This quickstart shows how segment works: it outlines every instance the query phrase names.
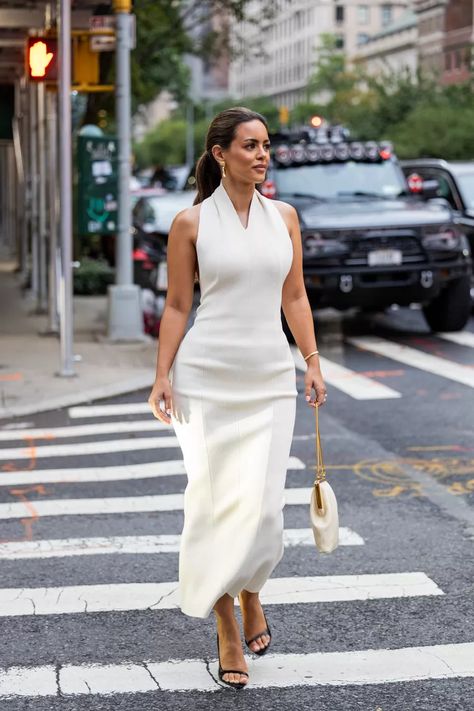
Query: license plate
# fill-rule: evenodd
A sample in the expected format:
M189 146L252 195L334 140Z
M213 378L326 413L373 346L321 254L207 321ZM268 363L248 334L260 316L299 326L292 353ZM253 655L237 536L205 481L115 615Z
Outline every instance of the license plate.
M368 266L374 266L399 265L402 263L402 254L401 250L393 249L385 249L381 250L375 250L368 253Z

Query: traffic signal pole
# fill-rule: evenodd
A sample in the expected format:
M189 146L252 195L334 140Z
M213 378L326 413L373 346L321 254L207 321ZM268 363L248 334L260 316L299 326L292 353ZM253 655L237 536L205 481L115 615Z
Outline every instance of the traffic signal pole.
M59 238L61 253L61 268L59 298L60 341L61 365L58 375L68 377L76 375L74 368L73 341L73 287L72 262L72 125L70 92L71 76L71 0L59 0L59 65L58 88L59 168L59 201L60 205Z
M133 283L133 270L130 189L131 157L131 92L130 69L130 46L131 42L130 21L131 0L114 0L113 4L116 21L116 114L118 145L118 230L116 238L116 284L109 287L109 310L108 335L111 340L122 341L143 340L143 319L140 300L140 288Z

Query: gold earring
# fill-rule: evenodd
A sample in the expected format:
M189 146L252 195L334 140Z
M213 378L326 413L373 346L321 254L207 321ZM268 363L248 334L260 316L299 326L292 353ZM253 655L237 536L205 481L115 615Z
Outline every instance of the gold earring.
M221 170L222 179L223 178L227 177L226 176L225 166L225 162L224 161L220 164Z

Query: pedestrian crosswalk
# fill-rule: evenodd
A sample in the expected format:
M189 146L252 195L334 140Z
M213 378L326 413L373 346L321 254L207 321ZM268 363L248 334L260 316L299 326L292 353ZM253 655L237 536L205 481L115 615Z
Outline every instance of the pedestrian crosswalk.
M4 527L0 540L0 615L3 623L24 618L80 620L83 626L117 614L161 614L160 625L180 607L176 574L162 575L170 562L175 568L181 535L176 531L182 520L185 468L173 429L152 417L148 402L123 402L70 407L59 425L0 428L0 525ZM260 592L263 604L274 608L305 607L328 619L338 615L345 607L362 615L364 607L390 600L399 608L429 600L438 605L447 597L445 585L421 565L393 569L357 570L345 554L365 551L374 542L355 527L346 526L341 510L340 551L333 555L326 575L308 575L298 564L315 546L306 511L311 491L306 477L300 486L288 486L283 494L292 525L284 530L285 555L294 556L291 574L272 577ZM312 650L297 654L272 651L251 668L250 688L269 688L390 684L428 680L474 678L474 642L422 645L412 637L404 646L351 644L346 650L342 638L339 652L318 647L318 634ZM218 692L223 688L218 679L216 658L204 659L191 655L176 658L172 648L168 659L119 657L106 660L89 652L85 664L74 659L58 666L43 658L39 647L36 663L0 666L0 699L72 697L167 692ZM423 371L428 376L469 388L474 385L473 368L450 359L380 338L354 337L347 340L350 348L362 349L370 357L394 362ZM404 396L403 385L392 388L373 377L323 356L321 363L327 383L351 400L398 400ZM36 571L47 565L48 575L39 577L38 584L9 585L1 566L11 572L26 564ZM133 579L121 576L123 559L135 560L135 556L159 557L161 563L140 580L141 561L133 565ZM114 579L79 581L78 574L65 584L68 571L95 571L109 560L114 567ZM8 540L3 531L34 518L44 526L21 540ZM457 334L438 334L450 349L471 348L473 338ZM288 462L289 473L309 473L314 462L292 455ZM137 523L146 512L154 515L161 528L145 535ZM17 494L34 485L54 485L51 492L31 498ZM136 486L147 482L147 492L130 489L116 493L115 484ZM291 347L297 370L307 369L296 347ZM165 493L148 493L155 482ZM79 519L88 528L74 529ZM113 567L104 565L104 577ZM136 636L142 633L137 623Z

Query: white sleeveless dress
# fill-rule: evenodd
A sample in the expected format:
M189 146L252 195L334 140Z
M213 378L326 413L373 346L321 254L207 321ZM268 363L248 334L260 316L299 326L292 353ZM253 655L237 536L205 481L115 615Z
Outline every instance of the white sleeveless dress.
M210 197L202 201L196 247L199 269L201 296L194 323L182 339L170 370L172 393L172 422L181 448L188 481L184 496L184 525L181 538L179 564L179 594L181 611L187 615L204 618L209 615L217 599L225 593L235 597L243 589L255 592L260 590L283 555L283 514L285 481L294 425L297 393L294 362L282 327L280 314L282 286L292 263L293 251L291 239L283 219L274 204L255 190L249 211L248 226L244 228L222 182Z

